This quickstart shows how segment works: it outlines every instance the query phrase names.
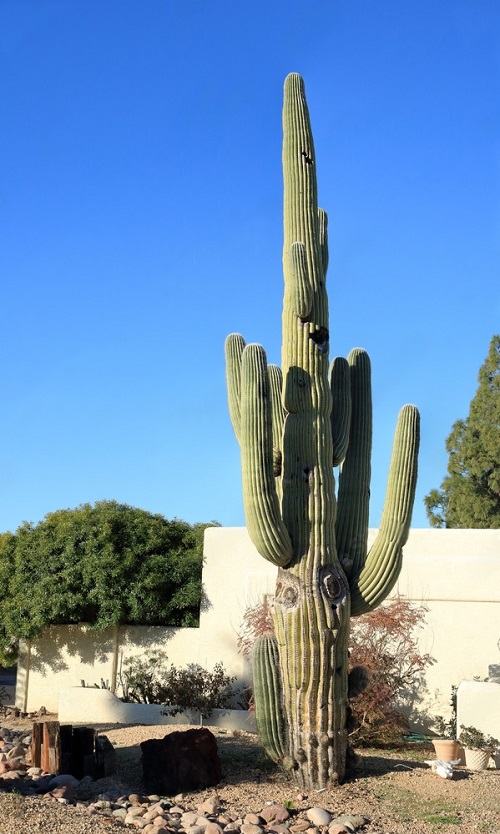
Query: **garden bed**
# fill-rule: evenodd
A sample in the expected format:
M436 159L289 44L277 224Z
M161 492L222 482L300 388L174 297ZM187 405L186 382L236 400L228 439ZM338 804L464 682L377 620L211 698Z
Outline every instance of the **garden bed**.
M488 832L500 830L500 811L498 804L500 770L471 773L462 768L457 769L453 781L444 780L431 773L423 759L432 758L428 750L412 745L410 749L386 750L367 749L359 751L360 760L356 778L338 788L318 792L301 792L292 780L272 765L254 734L227 731L214 727L225 777L216 791L226 809L243 815L248 812L258 813L268 801L288 803L296 814L313 805L322 807L336 813L360 814L371 819L365 830L369 834L429 834L474 830ZM39 827L48 831L60 830L63 818L65 832L101 834L115 829L115 825L96 817L90 818L73 806L62 806L57 803L0 794L0 827L3 834L17 834ZM172 730L188 729L186 726L121 726L101 724L93 726L108 737L116 748L118 768L114 776L93 784L92 790L98 795L112 783L140 793L142 786L139 743L148 738L159 738ZM184 795L182 806L194 811L207 795L215 793L211 790ZM15 727L24 726L30 731L32 722L14 719L9 722Z

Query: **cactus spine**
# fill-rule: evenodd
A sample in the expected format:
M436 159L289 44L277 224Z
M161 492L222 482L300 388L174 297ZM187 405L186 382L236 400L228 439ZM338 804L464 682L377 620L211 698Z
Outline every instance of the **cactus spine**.
M285 283L283 311L282 367L267 366L264 350L233 333L226 341L226 362L230 415L241 450L244 509L249 533L259 553L278 567L274 612L276 643L266 637L257 644L255 661L257 713L261 735L271 757L293 768L301 786L319 789L343 780L346 770L348 691L348 641L350 617L372 609L384 599L395 583L400 569L402 548L408 535L416 482L419 429L418 411L406 405L399 414L382 523L375 545L367 554L368 510L371 445L370 363L366 352L356 349L329 365L329 334L328 303L325 285L328 255L326 214L317 206L316 161L302 77L293 73L285 80L283 116L284 226L283 266ZM333 467L340 464L337 513Z

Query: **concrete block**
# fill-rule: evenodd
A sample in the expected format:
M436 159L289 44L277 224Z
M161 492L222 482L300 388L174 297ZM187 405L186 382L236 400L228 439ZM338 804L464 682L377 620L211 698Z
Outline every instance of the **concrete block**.
M460 731L460 726L472 726L483 732L500 740L500 684L491 682L469 681L464 681L458 686L457 697L457 735Z

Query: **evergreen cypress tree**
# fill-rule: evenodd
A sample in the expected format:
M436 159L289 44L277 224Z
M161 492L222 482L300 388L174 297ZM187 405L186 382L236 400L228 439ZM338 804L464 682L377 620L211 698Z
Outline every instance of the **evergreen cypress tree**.
M433 489L424 500L430 524L435 527L460 528L500 528L500 335L494 335L491 341L488 355L478 374L479 386L471 402L468 419L456 421L446 442L446 448L449 455L448 472L439 489Z

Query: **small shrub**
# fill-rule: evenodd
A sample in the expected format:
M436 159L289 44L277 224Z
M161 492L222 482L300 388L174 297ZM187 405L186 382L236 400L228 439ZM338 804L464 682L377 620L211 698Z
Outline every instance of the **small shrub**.
M184 669L178 669L172 666L168 675L167 696L164 701L166 707L165 714L174 715L186 708L197 710L202 718L208 718L215 709L229 708L234 694L232 683L237 679L226 674L223 664L219 661L210 673L198 664L190 664Z
M274 625L272 617L272 598L270 594L265 594L259 603L246 609L243 616L242 625L238 636L237 643L238 652L245 657L250 658L255 640L258 637L267 634L274 634Z
M119 673L119 678L122 691L122 701L150 704L161 704L165 702L168 685L169 670L166 666L168 658L165 652L159 650L144 657L135 657L124 662Z
M236 678L228 676L221 661L210 672L198 664L190 664L185 668L177 668L173 665L167 666L167 655L160 650L145 657L134 658L125 662L120 673L120 680L124 701L132 702L165 705L165 715L174 715L186 709L192 709L199 712L201 719L209 717L216 708L224 709L230 707L232 699L235 694L233 684Z
M422 627L428 609L424 606L417 606L404 597L397 597L385 603L375 610L352 620L350 643L350 667L363 666L368 670L370 680L367 688L350 703L357 727L352 731L352 742L358 746L377 745L390 745L400 742L402 737L409 729L407 720L401 710L401 706L406 696L415 692L420 684L424 670L435 661L428 653L421 654L418 649L416 630Z
M458 739L462 747L469 749L492 750L496 750L500 743L497 739L483 732L472 726L467 727L463 725L460 725L461 731Z

